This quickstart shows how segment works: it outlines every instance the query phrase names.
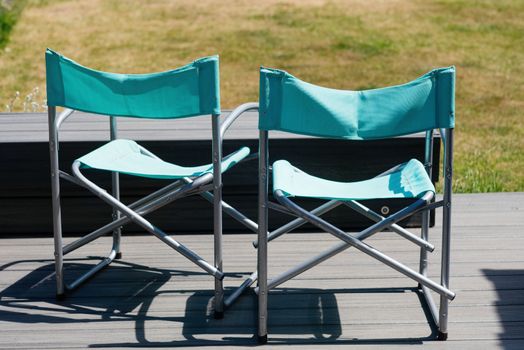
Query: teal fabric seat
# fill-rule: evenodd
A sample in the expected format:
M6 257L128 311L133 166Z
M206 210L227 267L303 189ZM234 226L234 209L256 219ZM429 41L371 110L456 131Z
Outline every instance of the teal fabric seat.
M213 171L213 164L209 164L193 167L186 167L166 162L156 157L151 156L145 149L132 140L120 139L110 142L89 153L78 159L83 168L90 168L149 178L164 179L179 179L187 177L196 177ZM223 159L221 171L224 172L249 155L249 148L243 147Z
M317 198L329 200L354 200L400 198L419 198L429 191L435 192L435 189L423 165L417 159L413 159L397 167L390 173L366 180L357 182L339 182L327 180L310 175L291 165L288 161L282 160L275 162L273 166L273 191L281 190L287 197L300 197Z

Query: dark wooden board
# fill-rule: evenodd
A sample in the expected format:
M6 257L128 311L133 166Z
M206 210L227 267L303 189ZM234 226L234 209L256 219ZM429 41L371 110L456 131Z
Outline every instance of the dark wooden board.
M0 206L0 235L25 234L51 234L51 217L49 157L45 114L22 115L0 115L0 124L7 125L10 131L0 132ZM339 181L353 181L372 177L395 165L413 158L422 159L424 138L420 135L386 140L361 141L330 140L307 137L284 138L285 133L271 133L270 148L270 162L280 159L286 159L296 166L316 176ZM189 119L153 124L149 121L134 119L119 123L122 130L121 137L126 137L130 130L134 133L143 126L151 137L138 142L165 160L183 165L196 165L211 162L210 141L204 137L189 141L188 134L209 134L209 127L204 118L198 117L192 129ZM92 230L105 223L110 216L110 208L102 204L87 191L62 180L63 212L64 233L69 234L80 234ZM107 118L96 116L90 121L90 115L80 114L78 122L73 115L64 125L64 141L60 143L60 168L68 172L73 160L103 144L103 136L107 137ZM212 212L210 204L202 198L192 197L174 203L150 216L153 222L167 231L177 233L209 233L212 228ZM224 199L256 222L257 184L257 160L236 166L224 175ZM258 149L255 115L251 113L234 127L224 143L224 155L248 145L253 153ZM122 175L122 200L128 203L167 184L166 181L144 179ZM346 208L338 208L325 216L329 221L346 229L360 228L370 224L368 220ZM370 201L369 206L377 211L387 205L392 213L410 201L403 200L389 200L384 202ZM110 175L90 170L87 175L105 188L110 189ZM225 215L224 232L245 232L245 228ZM273 228L287 221L290 217L271 211L270 223ZM26 135L15 143L12 133L21 133L28 125L32 125L32 138ZM416 216L405 223L409 226L419 226L421 217ZM299 202L308 207L319 205L322 201L304 200ZM434 158L439 160L440 144L437 137L435 143ZM143 232L137 226L128 225L125 232ZM75 136L79 127L88 128L88 132ZM433 180L438 181L438 167L434 167ZM301 230L312 230L312 226L304 225Z

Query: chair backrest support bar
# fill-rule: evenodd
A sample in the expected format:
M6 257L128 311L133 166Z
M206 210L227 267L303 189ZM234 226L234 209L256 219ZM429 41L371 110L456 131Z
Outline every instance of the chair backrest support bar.
M428 130L427 132L426 130L425 141L425 155L424 159L426 170L429 176L431 177L433 165L433 130Z

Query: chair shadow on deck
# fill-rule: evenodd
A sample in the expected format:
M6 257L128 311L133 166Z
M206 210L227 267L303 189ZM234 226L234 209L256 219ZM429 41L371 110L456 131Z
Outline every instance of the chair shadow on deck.
M2 318L8 318L11 322L32 323L40 322L50 323L100 322L115 319L127 319L132 317L127 314L154 296L156 290L174 276L190 274L182 271L156 269L140 265L127 263L122 261L114 262L111 267L101 272L95 277L77 290L70 293L64 301L56 301L55 296L55 277L53 260L22 260L0 266L0 272L18 264L23 267L23 263L36 264L45 264L29 273L19 280L0 292L0 304L4 309ZM97 257L91 257L83 259L65 260L65 272L66 280L70 280L86 271L101 259ZM99 315L101 318L92 318Z
M522 342L516 345L515 341L522 341L524 333L524 269L483 269L482 271L487 279L493 284L493 288L497 293L497 300L494 300L494 307L497 313L502 332L496 335L500 342L500 346L504 349L511 349L522 348Z
M253 336L256 332L256 296L252 293L244 295L226 313L223 320L215 320L211 309L213 295L212 282L205 273L153 268L121 261L116 262L61 302L55 300L54 266L51 260L16 261L0 267L0 271L25 263L42 265L0 292L0 321L31 324L36 323L60 324L67 329L66 324L104 323L110 333L112 321L128 321L134 324L134 340L129 342L99 343L88 344L94 348L131 347L214 346L248 346L257 344ZM272 292L269 305L272 310L269 325L273 335L269 343L278 344L419 344L434 337L435 328L430 325L431 333L427 337L417 338L372 339L352 338L350 334L341 337L343 332L336 295L340 293L379 293L384 294L414 291L424 306L423 297L413 289L402 288L352 289L281 288ZM209 282L209 290L178 290L176 283L178 279L197 278L201 275ZM66 262L66 276L88 269L94 258ZM164 322L165 331L148 326L147 322ZM344 325L347 334L351 332L351 325ZM241 278L236 274L230 274L225 278ZM160 300L161 309L152 305ZM168 282L175 284L172 288L164 286ZM429 311L425 309L426 317L430 318Z

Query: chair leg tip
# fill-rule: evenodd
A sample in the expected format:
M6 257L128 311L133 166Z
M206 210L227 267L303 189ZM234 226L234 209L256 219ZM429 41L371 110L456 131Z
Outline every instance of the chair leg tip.
M56 300L59 301L64 301L66 298L66 294L64 293L59 293L61 294L56 294Z
M439 330L437 340L442 341L446 341L448 337L448 333L444 333L440 331Z
M122 259L122 254L123 253L119 252L117 254L116 252L115 259Z
M267 334L262 336L258 335L257 338L257 340L258 344L263 345L263 344L267 344L268 338Z
M224 312L222 311L215 311L214 314L214 319L223 319L224 317Z

